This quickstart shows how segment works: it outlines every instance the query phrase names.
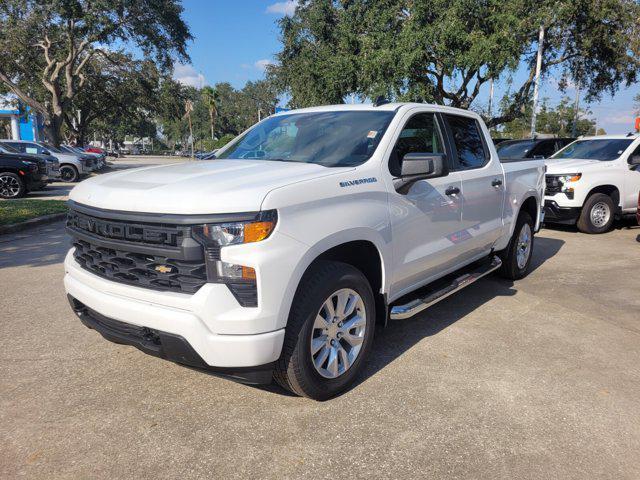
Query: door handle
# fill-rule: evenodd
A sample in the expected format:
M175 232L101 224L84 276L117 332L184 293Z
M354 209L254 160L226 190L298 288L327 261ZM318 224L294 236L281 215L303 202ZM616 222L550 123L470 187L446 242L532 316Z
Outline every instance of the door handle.
M445 190L445 194L449 196L455 195L460 193L460 189L458 187L454 187L450 186Z
M497 187L501 186L503 182L502 181L501 179L494 179L491 184L493 187Z

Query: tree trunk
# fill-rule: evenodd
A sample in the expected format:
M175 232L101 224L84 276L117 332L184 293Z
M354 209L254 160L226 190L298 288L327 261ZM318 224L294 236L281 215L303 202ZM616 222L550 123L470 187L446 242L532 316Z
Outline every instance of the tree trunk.
M210 124L211 136L211 140L214 140L214 119L213 110L209 108Z
M61 141L61 128L64 120L62 114L51 113L48 119L45 119L44 125L45 129L46 135L50 143L59 148Z

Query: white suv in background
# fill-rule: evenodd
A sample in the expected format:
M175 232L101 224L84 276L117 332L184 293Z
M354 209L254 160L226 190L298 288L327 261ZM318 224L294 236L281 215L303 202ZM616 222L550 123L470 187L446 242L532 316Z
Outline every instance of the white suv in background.
M19 140L8 140L4 142L22 153L53 155L59 160L60 180L64 182L78 182L82 176L90 173L91 169L86 160L84 160L78 155L67 153L49 144L42 142Z
M636 214L638 207L638 196L640 189L640 134L610 135L581 138L570 144L545 161L547 166L545 200L545 222L550 223L576 224L579 230L586 233L603 233L610 229L616 216Z

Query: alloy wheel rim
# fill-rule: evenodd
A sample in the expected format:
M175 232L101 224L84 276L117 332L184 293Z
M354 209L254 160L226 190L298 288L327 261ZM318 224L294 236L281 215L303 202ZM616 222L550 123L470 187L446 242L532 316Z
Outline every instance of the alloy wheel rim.
M531 244L532 238L531 229L528 223L525 223L522 227L518 237L517 247L516 254L516 259L519 270L525 267L530 255L531 251Z
M73 179L74 175L73 171L68 167L63 167L60 172L61 178L63 180L68 181L72 179Z
M0 192L3 196L8 197L13 197L18 195L20 191L20 185L19 181L15 178L8 175L4 175L0 177Z
M594 226L599 228L607 224L610 218L611 213L610 210L609 205L603 202L597 202L592 208L590 214L591 221Z
M310 344L311 359L315 369L321 376L331 379L340 377L353 365L361 350L364 340L367 324L366 312L363 300L359 294L351 289L340 289L329 296L322 305L317 314L313 327Z

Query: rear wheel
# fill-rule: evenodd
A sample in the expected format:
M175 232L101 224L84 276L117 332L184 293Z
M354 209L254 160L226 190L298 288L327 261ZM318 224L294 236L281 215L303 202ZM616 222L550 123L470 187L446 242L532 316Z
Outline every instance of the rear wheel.
M612 198L608 195L600 193L595 193L588 198L585 202L578 220L577 225L578 229L584 233L595 234L604 233L610 229L614 221L615 206Z
M513 235L506 249L499 253L502 263L500 271L501 276L508 279L514 280L522 278L527 275L531 260L534 243L534 223L529 213L523 211L519 213Z
M310 267L302 279L294 299L287 325L282 354L275 368L274 377L280 385L296 394L318 400L325 400L339 394L351 385L360 371L372 344L375 324L375 304L371 287L362 273L350 265L338 262L320 261Z
M79 175L78 171L76 167L72 165L61 165L60 168L60 177L63 182L77 182L79 179Z
M26 188L24 183L20 177L16 174L11 172L0 172L0 198L5 199L20 198L26 194Z

